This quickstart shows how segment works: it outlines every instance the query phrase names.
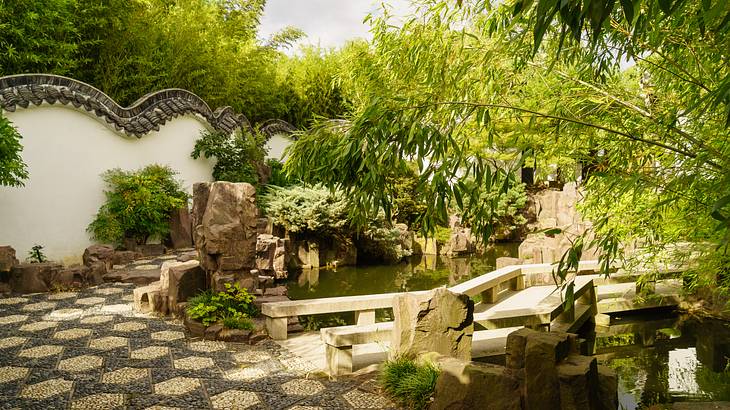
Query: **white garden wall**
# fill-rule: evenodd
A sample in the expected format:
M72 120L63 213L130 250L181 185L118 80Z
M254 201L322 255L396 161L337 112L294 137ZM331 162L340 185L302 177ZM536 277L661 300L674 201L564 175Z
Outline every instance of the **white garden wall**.
M104 185L100 175L110 168L136 169L152 163L168 165L180 173L178 177L189 191L195 182L212 180L212 162L204 159L193 160L190 156L195 141L208 124L198 117L190 115L175 118L160 127L160 131L151 131L140 138L130 137L115 131L100 118L86 111L56 104L32 107L4 113L15 125L23 137L23 158L27 165L30 177L21 188L0 187L0 245L12 245L21 260L35 243L40 244L49 258L67 263L80 262L83 250L91 243L86 228L104 200Z

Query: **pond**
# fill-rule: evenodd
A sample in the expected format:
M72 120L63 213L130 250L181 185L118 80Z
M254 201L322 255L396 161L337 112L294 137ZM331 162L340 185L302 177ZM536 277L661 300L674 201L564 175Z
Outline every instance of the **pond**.
M730 323L713 320L701 320L680 315L673 311L649 311L612 317L611 327L581 329L594 339L598 361L615 369L619 377L619 408L629 410L646 408L654 404L687 401L730 400L730 370L727 365L730 354ZM334 270L323 270L304 272L288 282L290 299L300 299L422 290L444 285L453 285L494 270L496 257L517 255L517 244L495 246L484 254L465 258L449 258L441 256L427 256L415 258L399 265L345 267ZM354 313L300 317L300 321L308 330L354 323ZM376 312L376 321L393 320L389 310L380 310Z
M670 311L654 312L613 317L610 328L596 328L596 356L598 361L615 369L619 377L619 408L630 410L643 409L655 404L688 401L730 401L730 369L728 365L730 358L730 323L711 319L700 319L677 314Z
M482 254L467 257L451 258L444 256L428 255L413 257L402 263L394 265L350 266L333 269L306 270L288 282L289 297L296 300L316 298L424 290L444 285L453 285L494 270L497 257L508 256L516 257L519 244L515 243L493 245Z

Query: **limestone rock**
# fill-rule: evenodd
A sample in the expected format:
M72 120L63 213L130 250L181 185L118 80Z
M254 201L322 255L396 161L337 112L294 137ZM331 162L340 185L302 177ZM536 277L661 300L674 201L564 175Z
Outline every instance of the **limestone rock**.
M193 227L202 225L202 221L206 208L210 191L211 183L205 182L201 182L193 184L193 202L191 216Z
M433 410L450 409L483 409L506 410L521 410L519 375L501 366L483 363L463 361L451 358L446 358L439 361L441 372L437 380L434 399L429 409Z
M12 290L19 293L30 293L47 292L54 289L54 285L62 284L62 278L60 274L63 268L61 264L50 262L44 262L42 263L22 263L15 266L11 269L9 282Z
M114 264L113 256L115 252L113 247L109 245L92 245L86 248L82 257L84 266L92 266L96 262L102 262L106 270L104 273L112 268Z
M13 266L17 265L19 262L16 257L16 253L14 249L10 246L0 246L0 272L9 272Z
M473 253L475 250L475 246L472 240L471 233L469 229L460 229L452 234L448 246L450 255L461 255Z
M522 265L525 261L519 258L507 257L500 257L496 259L496 268L499 269L503 267L515 265Z
M566 333L542 332L535 331L527 334L526 340L524 362L525 378L524 387L526 408L544 408L544 403L560 403L560 392L556 364L566 358L571 351L573 340Z
M240 343L247 343L253 331L248 330L234 329L229 329L225 328L218 335L218 340L227 342Z
M250 273L256 266L256 243L258 212L255 199L255 189L252 185L244 183L214 182L210 184L198 184L194 185L193 218L196 247L198 251L201 267L206 271L214 289L221 290L224 283L237 282L253 291L257 284L257 276Z
M170 220L170 240L173 248L176 249L188 248L192 246L193 241L192 234L192 223L190 214L186 205L172 212Z
M391 352L392 356L409 355L416 355L423 352L436 352L443 355L467 360L471 360L471 344L474 325L473 321L474 303L465 295L452 293L445 288L439 288L427 293L418 295L408 293L396 296L393 305L393 310L395 319Z
M618 409L618 397L617 393L618 389L618 378L616 372L607 366L599 365L597 367L597 379L598 387L597 391L598 397L598 402L597 409L602 410L614 410Z
M158 312L167 313L162 311L163 305L160 293L160 282L154 282L146 286L136 288L133 290L134 308L138 311L144 313L153 312Z
M561 410L585 410L596 409L598 405L598 397L596 389L598 385L597 364L595 358L587 356L571 355L556 367L559 382L560 400L560 406Z
M185 302L189 298L198 294L206 288L206 277L205 273L200 266L198 261L188 261L175 266L171 266L168 271L168 283L167 294L169 307L177 311L177 307L181 302ZM175 313L183 313L179 311Z
M272 274L275 278L280 279L287 277L287 251L288 239L284 239L268 234L259 234L257 238L256 247L256 266L258 270L267 274Z

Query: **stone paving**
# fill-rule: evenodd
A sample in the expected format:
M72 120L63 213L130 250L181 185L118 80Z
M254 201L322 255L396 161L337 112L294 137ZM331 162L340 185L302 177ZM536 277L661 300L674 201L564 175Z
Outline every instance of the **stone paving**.
M333 382L319 375L311 365L269 340L254 346L191 339L180 322L135 313L132 309L132 284L116 283L78 291L28 295L0 298L0 408L5 409L168 409L172 408L191 409L372 409L393 408L392 404L378 393L373 380L368 378L342 378Z

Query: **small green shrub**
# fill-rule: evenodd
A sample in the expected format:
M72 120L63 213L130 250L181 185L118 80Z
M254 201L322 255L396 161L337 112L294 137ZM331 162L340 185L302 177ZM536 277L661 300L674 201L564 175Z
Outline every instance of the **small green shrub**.
M247 330L251 331L254 330L254 325L252 321L244 317L231 316L223 318L223 325L227 328L232 329Z
M271 186L269 191L260 198L268 216L273 218L275 224L283 227L289 232L307 235L338 235L348 224L348 202L340 192L332 192L328 189L318 185L306 187L298 185L287 187L281 187Z
M222 321L228 318L231 322L235 320L239 321L257 314L256 308L252 303L255 297L249 294L245 288L241 288L239 284L225 284L225 291L216 293L209 291L204 292L188 300L188 304L187 313L192 319L200 321L206 326Z
M169 221L171 212L187 205L188 194L182 189L181 183L174 179L176 172L169 167L153 164L136 171L124 171L120 169L113 169L103 173L103 179L111 189L105 192L106 200L87 229L95 240L108 243L122 243L125 238L133 238L137 244L145 244L150 237L164 238L169 232Z
M259 174L257 170L257 164L262 164L266 153L264 147L265 141L262 136L258 135L235 133L230 135L220 132L204 131L196 142L190 157L196 159L202 156L206 158L215 158L216 162L213 169L213 176L217 181L240 182L246 182L256 186L259 182Z
M381 384L386 392L401 406L410 409L425 409L435 391L436 383L439 373L438 368L430 363L418 364L413 359L405 358L399 358L385 362L380 379Z
M42 253L43 246L35 244L28 253L28 258L26 259L32 263L39 263L46 262L47 258L43 252Z

